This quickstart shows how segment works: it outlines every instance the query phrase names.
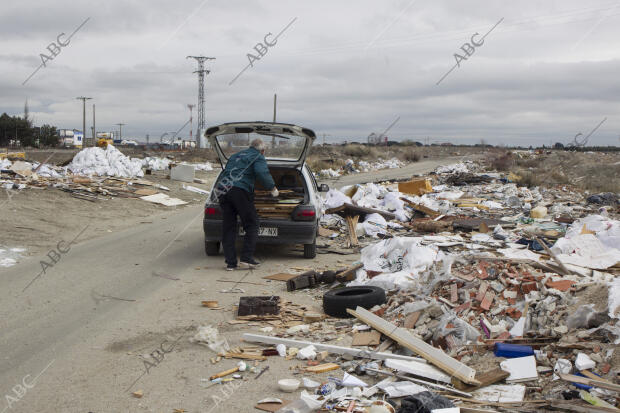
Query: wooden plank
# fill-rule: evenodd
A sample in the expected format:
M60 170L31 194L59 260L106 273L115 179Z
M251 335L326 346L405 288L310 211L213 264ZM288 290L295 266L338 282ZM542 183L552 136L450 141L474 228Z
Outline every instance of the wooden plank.
M348 309L347 312L351 314L371 327L379 331L392 339L401 345L415 352L428 361L443 370L469 384L479 384L480 382L475 379L476 371L463 363L449 356L439 349L434 347L412 335L407 330L400 328L368 311L363 308L358 306L355 310Z
M356 227L359 217L358 215L357 215L353 217L351 216L347 216L345 217L347 225L347 233L349 240L349 246L353 247L359 245L359 243L356 232Z
M479 372L477 373L476 378L480 383L480 385L473 385L475 386L468 385L457 379L453 378L452 383L457 389L469 392L473 391L479 388L488 386L509 377L510 373L502 370L498 367L481 373Z
M338 364L334 363L325 363L319 365L306 367L305 370L308 372L321 373L339 369L340 367Z
M375 209L362 207L358 206L348 203L344 203L343 205L335 208L330 208L325 211L326 214L337 214L344 217L347 216L359 216L364 217L368 214L376 213L382 215L387 221L395 219L395 214Z
M350 267L346 268L345 270L337 274L336 277L339 281L343 282L344 281L351 281L355 279L356 277L356 271L361 268L363 267L363 263L359 262L359 263L355 264Z
M407 199L408 198L401 197L400 199L406 203L412 208L429 216L433 218L440 216L440 213L436 211L424 206L420 204L415 203Z
M244 333L243 340L249 342L255 342L274 345L283 344L289 347L293 347L302 348L312 344L319 351L328 351L329 353L342 355L347 354L356 357L363 357L378 360L384 360L389 358L410 361L426 362L421 358L381 352L389 347L383 344L378 347L376 351L370 351L348 347L338 346L313 342L259 335ZM391 340L385 340L389 342Z
M562 380L576 383L583 384L595 387L598 387L613 391L620 392L620 385L615 384L600 380L596 380L585 377L578 376L569 374L565 374L559 373L558 375Z
M263 279L267 279L279 281L287 281L291 279L296 277L298 274L278 273L262 277Z

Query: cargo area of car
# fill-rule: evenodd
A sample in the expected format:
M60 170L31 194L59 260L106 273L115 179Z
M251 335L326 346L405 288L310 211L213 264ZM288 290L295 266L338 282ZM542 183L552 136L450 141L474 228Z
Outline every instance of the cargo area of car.
M277 167L269 166L270 172L279 191L279 196L275 198L262 186L260 182L256 182L255 187L255 206L259 217L265 218L292 219L292 214L297 206L307 201L308 197L301 172L297 168Z

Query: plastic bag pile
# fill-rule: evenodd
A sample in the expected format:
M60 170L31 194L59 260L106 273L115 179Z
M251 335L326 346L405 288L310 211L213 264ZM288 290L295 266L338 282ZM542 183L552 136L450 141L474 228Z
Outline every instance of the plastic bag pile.
M75 174L84 175L112 176L129 178L140 177L144 176L141 159L132 159L124 155L112 145L109 145L104 149L96 147L86 148L77 153L70 164L66 168Z

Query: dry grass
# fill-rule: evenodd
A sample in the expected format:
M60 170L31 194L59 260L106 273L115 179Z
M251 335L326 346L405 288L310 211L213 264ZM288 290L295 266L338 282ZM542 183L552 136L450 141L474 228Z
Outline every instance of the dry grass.
M417 162L419 161L421 157L418 151L411 147L407 147L402 151L401 155L401 159L408 162Z
M342 148L342 153L347 156L355 158L362 158L365 160L375 160L378 155L376 148L360 145L349 144Z
M558 185L568 185L578 189L588 191L592 193L609 192L620 193L620 164L616 164L620 161L620 154L590 153L580 153L560 151L555 151L548 155L541 155L523 159L518 159L509 170L522 177L520 184L530 187L540 186L547 187Z

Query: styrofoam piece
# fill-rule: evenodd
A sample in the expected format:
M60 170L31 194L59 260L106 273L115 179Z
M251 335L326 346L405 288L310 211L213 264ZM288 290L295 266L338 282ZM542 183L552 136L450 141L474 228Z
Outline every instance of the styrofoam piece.
M150 202L157 203L167 206L173 206L184 205L188 203L180 199L171 197L166 194L161 193L157 193L157 194L145 196L140 197L140 199Z
M460 407L453 407L451 408L447 408L435 409L431 410L431 413L460 413Z
M171 168L170 173L170 179L180 181L187 182L191 183L194 182L195 176L195 168L191 165L186 165L182 164Z
M575 362L575 367L579 370L586 370L593 369L596 365L596 364L589 356L584 353L578 353Z
M360 379L344 371L344 375L342 381L342 385L346 387L360 387L365 388L369 385Z
M407 373L446 383L451 383L451 377L443 372L439 369L427 363L423 363L415 361L407 361L395 359L388 359L383 363L386 367Z
M520 402L524 400L526 387L524 385L516 384L514 385L492 385L483 387L472 392L474 397L476 400L492 402Z
M301 360L313 360L315 359L317 354L314 345L309 345L305 347L300 349L297 354L296 357Z
M509 384L532 380L538 378L538 373L536 367L536 361L535 356L526 356L528 357L523 357L508 359L500 363L500 368L505 371L509 372L510 376L505 381Z

